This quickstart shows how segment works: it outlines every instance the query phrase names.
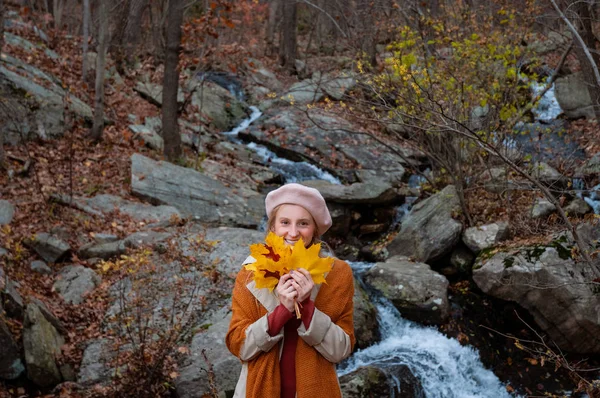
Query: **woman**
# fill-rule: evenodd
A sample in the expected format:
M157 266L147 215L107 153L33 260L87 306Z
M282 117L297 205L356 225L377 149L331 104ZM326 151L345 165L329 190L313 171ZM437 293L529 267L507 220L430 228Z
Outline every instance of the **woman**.
M353 320L353 275L348 263L335 259L332 269L327 275L325 284L315 285L308 271L299 269L282 276L275 290L257 289L250 272L242 268L237 276L232 299L232 317L226 339L227 348L242 361L243 366L234 397L294 398L311 398L319 396L342 397L334 365L351 354L355 342ZM293 183L283 186L269 193L265 202L268 219L268 229L284 239L286 243L292 245L301 238L306 246L319 242L319 237L330 228L332 221L324 199L316 189ZM297 319L294 312L294 301L301 304L301 319ZM250 257L243 264L251 263L256 260Z

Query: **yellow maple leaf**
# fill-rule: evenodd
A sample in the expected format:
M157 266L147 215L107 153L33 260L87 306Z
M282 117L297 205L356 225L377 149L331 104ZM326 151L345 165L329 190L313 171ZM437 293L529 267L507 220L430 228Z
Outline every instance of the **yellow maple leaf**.
M304 244L301 238L299 241L294 244L292 253L289 264L289 268L292 269L304 268L309 272L315 284L326 283L325 276L331 269L335 260L330 257L323 258L319 256L321 248L321 244L314 244L307 248L304 245Z
M289 272L290 269L288 265L292 252L291 248L285 244L283 237L280 237L271 232L267 236L264 243L250 245L250 254L256 261L245 266L246 269L253 272L255 283L257 288L267 288L272 291L276 286L281 276Z
M245 266L245 268L253 273L253 277L257 288L267 288L271 291L275 288L281 276L288 273L293 269L303 268L307 270L311 275L315 284L325 283L325 274L330 271L334 260L330 257L324 258L318 257L322 246L318 244L311 245L308 249L304 247L304 243L300 239L293 247L286 244L283 238L276 235L271 232L266 236L265 243L250 245L250 254L256 261Z

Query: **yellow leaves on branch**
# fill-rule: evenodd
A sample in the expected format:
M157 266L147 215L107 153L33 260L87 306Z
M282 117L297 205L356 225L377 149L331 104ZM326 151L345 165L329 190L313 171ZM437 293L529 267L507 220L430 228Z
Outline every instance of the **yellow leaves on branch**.
M305 268L310 274L315 284L326 283L325 279L325 275L331 270L334 260L330 257L323 258L319 256L321 248L321 244L314 244L306 248L301 238L294 246L286 245L283 238L276 235L271 232L267 236L264 243L250 245L250 254L257 261L246 265L245 268L253 273L253 277L257 288L267 288L271 291L276 287L280 277L294 269Z

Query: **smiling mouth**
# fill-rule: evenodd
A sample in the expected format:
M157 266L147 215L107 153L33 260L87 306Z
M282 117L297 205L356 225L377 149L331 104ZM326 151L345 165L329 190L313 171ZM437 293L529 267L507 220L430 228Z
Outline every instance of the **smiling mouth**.
M285 242L291 245L293 245L299 240L291 240L285 239Z

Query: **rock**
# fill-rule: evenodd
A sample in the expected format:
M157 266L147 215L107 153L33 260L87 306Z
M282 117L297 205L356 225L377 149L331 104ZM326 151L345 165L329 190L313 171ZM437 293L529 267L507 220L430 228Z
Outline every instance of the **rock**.
M6 225L10 224L14 216L14 211L15 209L13 204L6 200L1 200L0 198L0 225Z
M193 92L191 100L191 104L199 109L201 114L209 118L212 126L220 131L228 131L237 125L250 114L249 110L247 106L241 102L227 90L210 81L202 81L194 76L187 83L186 91Z
M21 48L29 53L34 52L38 50L42 51L49 57L55 60L59 60L60 56L56 52L49 49L44 45L36 45L29 41L19 36L12 34L8 32L4 32L4 39L6 43Z
M562 76L557 78L554 84L555 90L555 95L558 102L566 117L572 119L584 117L588 119L595 119L595 114L593 108L593 103L588 91L586 82L583 77L583 72L578 72L566 76Z
M178 219L182 217L180 212L174 206L154 206L149 204L126 200L117 196L105 194L101 194L90 198L83 198L79 197L73 198L77 204L97 211L102 214L107 215L115 210L130 217L134 220L139 222L156 223L169 223L173 218Z
M564 209L568 216L581 216L586 214L592 212L593 209L588 205L586 201L576 196Z
M53 286L53 290L57 292L63 299L66 303L78 305L84 301L86 295L95 289L101 283L101 278L92 270L80 265L65 266L57 275L57 280Z
M135 87L134 90L139 93L142 97L155 105L161 107L162 105L163 85L147 82L138 82ZM182 104L185 100L183 91L180 86L177 95L177 103Z
M463 241L470 250L475 253L479 253L481 251L497 245L499 242L508 238L510 232L508 223L503 221L495 223L465 229L462 237Z
M364 290L356 279L354 283L355 290L353 298L354 306L354 313L353 317L354 321L354 329L356 340L356 349L363 349L377 342L380 338L379 324L377 320L377 310L374 305L370 302L366 292Z
M237 275L238 271L242 268L242 264L249 254L248 244L263 242L267 233L259 231L239 228L233 228L221 227L219 228L210 228L204 231L198 231L198 236L191 230L187 238L180 240L180 246L184 255L197 257L200 256L202 263L209 264L216 264L218 271L233 278ZM205 241L211 242L213 250L208 253L200 253L188 242L203 235Z
M0 379L12 380L18 378L25 370L20 355L20 351L10 331L3 318L0 318Z
M132 154L132 192L138 196L156 203L168 204L176 208L185 216L190 216L200 221L211 224L218 224L231 226L258 227L264 215L264 197L259 193L242 188L232 189L194 170L177 166L167 162L158 162L138 154Z
M336 247L335 253L337 258L347 261L357 261L360 255L360 249L352 245L348 244L343 244Z
M350 204L371 204L384 205L399 202L399 198L396 192L389 183L375 180L371 182L355 183L348 186L337 184L322 180L309 180L301 184L319 190L327 202Z
M40 274L52 274L52 270L45 262L38 260L32 262L30 266L32 270L32 271L36 272Z
M0 247L0 259L4 258L2 257L7 257L8 255L8 250L7 250L4 248ZM1 290L1 285L0 288Z
M169 232L143 231L132 234L126 237L123 241L126 247L131 248L138 248L144 246L153 246L173 236L173 233Z
M597 315L600 304L600 297L588 284L590 279L584 276L585 264L574 262L570 257L570 247L565 245L560 241L555 241L549 246L532 246L519 248L517 251L496 253L490 258L479 257L473 269L473 280L483 292L500 299L515 302L530 312L537 324L562 351L586 354L600 354L600 320Z
M77 378L77 382L84 385L89 385L100 384L109 381L113 372L109 365L112 360L113 360L115 352L111 346L111 341L108 339L98 339L90 342L85 349L83 355L79 372Z
M119 240L118 236L108 233L95 233L93 236L94 241L98 244L101 244L113 242Z
M65 128L65 112L63 100L66 94L59 79L48 75L36 68L6 54L2 54L0 65L0 92L7 101L16 122L6 125L6 142L15 144L24 139L35 137L46 139L61 136ZM92 121L93 113L90 107L72 94L68 94L69 102L68 111L88 121ZM10 65L10 68L5 68L2 64Z
M231 314L224 310L216 314L211 321L207 322L206 330L198 333L193 337L190 349L190 354L186 362L180 368L180 377L175 381L178 398L194 398L206 394L210 395L210 388L206 374L208 366L201 353L204 350L210 364L212 365L217 385L217 391L221 394L232 396L241 371L241 362L227 350L224 338L227 332L231 318Z
M129 125L128 127L134 134L133 139L140 139L144 142L147 147L160 151L162 151L164 147L164 141L162 137L156 132L152 129L145 125Z
M402 222L400 232L387 247L391 256L398 254L412 256L418 261L433 261L450 252L459 240L462 229L462 224L452 218L453 214L462 211L454 185L449 185L441 191L430 197L416 204Z
M338 101L342 100L345 96L347 92L352 90L356 84L356 80L352 71L343 71L337 76L335 76L328 74L323 75L317 82L322 90L330 97ZM315 77L313 77L313 81L315 81Z
M491 168L483 173L482 177L482 181L486 190L492 193L501 194L507 191L517 189L518 185L514 182L508 179L506 169L501 167Z
M240 138L263 145L280 156L295 161L305 161L321 168L348 183L360 181L369 182L375 179L388 183L395 187L400 186L405 172L404 166L408 164L419 165L420 161L413 158L416 152L399 149L401 156L367 135L353 133L358 127L339 117L330 115L317 109L311 109L309 121L304 112L291 107L271 109L264 113L262 127L251 126L246 130L239 133Z
M600 173L600 153L597 153L589 159L577 170L576 175L580 177L584 177L593 176Z
M62 323L47 306L45 303L35 297L29 296L28 301L36 305L44 317L60 334L64 335L68 333L68 332L65 328Z
M118 256L122 254L126 253L126 246L125 241L115 241L117 242L112 242L100 244L91 243L80 248L78 252L78 256L83 259L96 258L107 260Z
M2 304L7 314L12 317L21 320L23 319L24 311L24 305L23 300L20 294L16 288L17 287L14 281L9 280L11 279L6 279L5 287L3 291L0 291L2 299Z
M47 233L38 233L30 240L26 240L25 243L28 247L32 248L45 262L55 263L67 256L71 249L68 243L67 243L55 236Z
M318 83L310 79L308 79L295 83L280 97L280 101L285 104L302 106L320 101L324 95Z
M367 366L361 367L350 373L343 375L339 380L343 397L348 398L379 397L414 398L424 397L425 395L423 388L420 382L406 365L395 365L382 367L372 366Z
M469 273L475 259L475 255L464 245L458 245L453 251L450 259L450 263L458 272L465 273Z
M64 343L64 340L52 325L44 318L37 305L31 303L27 306L24 324L23 341L28 379L42 387L47 387L55 385L61 382L62 378L60 371L54 359L61 354L61 347Z
M395 256L390 258L384 263L376 263L365 275L365 280L369 285L378 290L394 304L404 318L427 324L443 324L449 316L449 305L447 293L448 281L445 277L430 269L428 264L409 261L405 256Z
M545 185L552 189L556 190L565 188L567 186L568 180L567 178L555 169L546 163L542 162L537 162L532 165L531 175Z
M254 83L265 87L273 91L278 92L282 90L283 84L279 81L274 73L264 67L264 65L257 59L250 58L246 61L246 65L248 72L248 77L250 81Z
M556 211L556 207L550 202L544 199L538 198L534 204L531 210L531 217L534 219L550 216L549 215Z

